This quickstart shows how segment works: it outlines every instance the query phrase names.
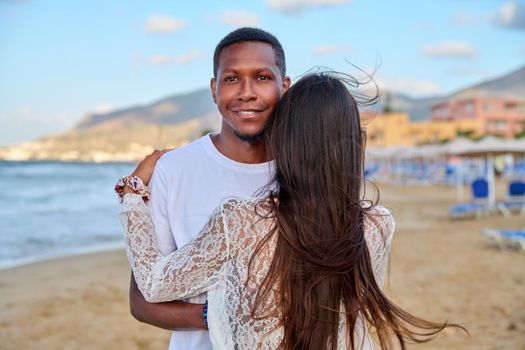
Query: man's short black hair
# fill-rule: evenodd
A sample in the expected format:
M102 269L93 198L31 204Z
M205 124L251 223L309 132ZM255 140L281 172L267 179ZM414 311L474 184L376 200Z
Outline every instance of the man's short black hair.
M227 47L237 43L251 41L267 43L271 45L275 54L276 64L283 77L286 75L286 67L284 50L276 37L269 33L258 28L247 27L243 27L233 31L223 38L218 44L215 49L213 60L213 73L215 78L217 75L218 65L221 52Z

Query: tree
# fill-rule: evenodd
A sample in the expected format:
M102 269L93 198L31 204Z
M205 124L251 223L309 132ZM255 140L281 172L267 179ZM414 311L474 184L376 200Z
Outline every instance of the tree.
M517 139L525 138L525 129L523 129L523 130L519 132L514 135L514 138Z
M383 108L382 113L385 114L389 114L394 112L394 110L392 106L392 97L390 92L385 92L385 101L383 105Z

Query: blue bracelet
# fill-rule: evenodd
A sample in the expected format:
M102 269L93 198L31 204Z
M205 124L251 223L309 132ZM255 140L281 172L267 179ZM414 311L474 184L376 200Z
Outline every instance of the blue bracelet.
M203 305L203 317L204 323L207 327L208 325L208 300L206 300L206 301Z

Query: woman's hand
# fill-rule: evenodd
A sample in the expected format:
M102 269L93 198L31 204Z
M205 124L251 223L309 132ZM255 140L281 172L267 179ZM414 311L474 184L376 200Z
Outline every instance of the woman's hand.
M156 150L152 152L152 153L148 155L138 164L136 168L131 175L137 176L142 180L145 185L148 185L154 170L156 163L161 156L165 153L171 149L164 149L162 150Z

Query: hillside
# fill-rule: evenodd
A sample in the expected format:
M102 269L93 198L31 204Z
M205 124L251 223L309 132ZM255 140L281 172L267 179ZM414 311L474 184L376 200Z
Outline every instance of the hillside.
M142 123L120 128L111 128L106 125L102 125L81 130L72 130L60 135L52 136L10 147L0 148L0 159L7 160L47 160L70 161L93 161L97 162L120 161L135 161L141 159L155 149L172 148L181 146L211 130L218 130L220 126L220 120L218 116L210 114L206 116L189 120L173 125L159 125Z
M209 89L202 89L189 93L170 96L143 106L128 107L107 113L85 115L73 129L61 135L46 137L38 140L0 149L0 159L15 160L29 160L33 159L52 160L111 161L140 159L154 148L176 147L195 139L207 131L220 129L220 116L211 98ZM385 92L382 99L372 108L377 111L382 111L388 94L390 107L394 110L409 113L411 120L424 120L430 118L430 106L444 99L462 98L480 96L503 96L521 98L525 95L525 66L503 76L476 84L447 95L416 99L399 94Z
M205 116L216 112L216 107L211 98L209 89L202 89L189 93L180 95L176 95L165 98L145 106L138 106L122 109L108 113L98 114L89 114L83 117L74 129L81 131L95 127L115 128L128 127L143 123L159 125L174 125Z
M391 93L390 102L392 108L396 111L408 113L411 120L416 121L429 119L431 106L443 100L450 99L457 99L477 97L485 97L489 96L496 97L507 97L519 99L525 98L525 66L502 76L481 82L446 95L415 99L401 94ZM383 110L385 100L384 98L375 106L374 110L379 111Z

